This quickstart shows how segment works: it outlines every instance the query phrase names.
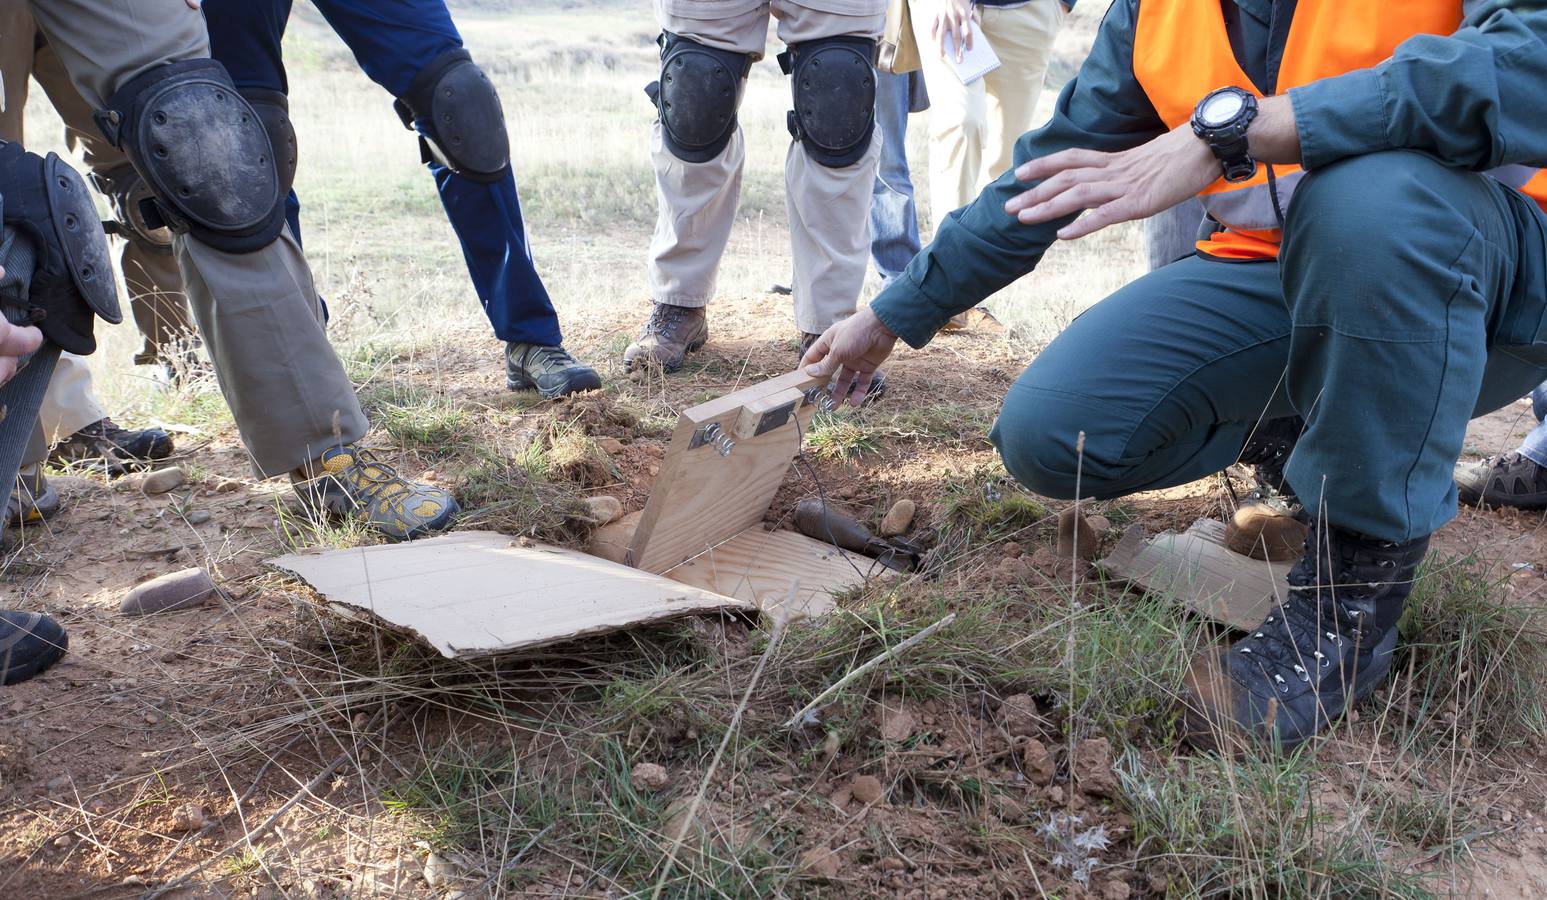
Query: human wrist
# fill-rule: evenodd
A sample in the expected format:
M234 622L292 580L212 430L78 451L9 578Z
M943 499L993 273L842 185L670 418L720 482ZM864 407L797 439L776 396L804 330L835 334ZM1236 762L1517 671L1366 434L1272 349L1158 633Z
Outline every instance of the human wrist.
M1247 138L1252 156L1260 163L1280 165L1297 164L1301 161L1301 149L1293 104L1287 95L1277 95L1265 98L1259 102L1258 114L1247 130Z

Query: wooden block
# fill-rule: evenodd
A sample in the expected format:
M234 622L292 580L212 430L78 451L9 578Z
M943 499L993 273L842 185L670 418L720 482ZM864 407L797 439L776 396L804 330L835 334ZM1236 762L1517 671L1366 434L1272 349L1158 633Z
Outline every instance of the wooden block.
M625 557L627 563L649 572L664 572L760 524L799 450L801 430L815 410L815 405L801 403L788 423L749 438L738 438L736 429L745 409L771 409L793 395L823 382L797 370L683 411ZM711 443L691 448L695 432L712 422L736 442L729 455L721 455Z
M1211 519L1200 519L1180 535L1170 531L1150 538L1141 526L1130 527L1111 554L1098 564L1116 578L1135 584L1150 592L1171 595L1195 612L1244 631L1257 627L1288 590L1287 575L1293 563L1260 561L1231 551L1224 546L1225 524Z
M788 424L804 402L804 392L794 387L784 391L750 402L743 408L734 430L738 440L746 440Z
M787 604L792 580L797 582L795 605L787 611L793 618L822 615L832 608L832 594L862 583L867 575L892 574L874 560L789 531L768 531L755 527L664 573L667 578L740 600L750 601L769 612Z
M616 563L627 564L626 560L628 549L644 511L640 510L625 515L618 520L598 528L593 532L588 550L591 554Z

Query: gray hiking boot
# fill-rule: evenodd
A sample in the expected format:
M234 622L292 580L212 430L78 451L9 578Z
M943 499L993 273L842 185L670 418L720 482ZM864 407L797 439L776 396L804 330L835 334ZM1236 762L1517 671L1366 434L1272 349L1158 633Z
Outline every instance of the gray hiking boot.
M40 522L58 512L61 507L61 501L58 492L45 478L41 464L32 464L21 467L9 498L6 510L6 525L14 527L23 526Z
M1547 509L1547 469L1516 451L1499 457L1490 457L1476 463L1457 466L1453 475L1461 502L1469 505L1506 506L1522 509Z
M638 338L625 350L623 358L626 370L630 370L647 361L654 361L666 372L676 371L683 363L687 354L702 348L708 339L707 314L703 307L685 307L656 303Z
M602 384L600 377L594 369L582 363L561 346L549 346L508 341L506 349L507 386L511 391L536 389L543 398L550 399L578 392L601 389Z

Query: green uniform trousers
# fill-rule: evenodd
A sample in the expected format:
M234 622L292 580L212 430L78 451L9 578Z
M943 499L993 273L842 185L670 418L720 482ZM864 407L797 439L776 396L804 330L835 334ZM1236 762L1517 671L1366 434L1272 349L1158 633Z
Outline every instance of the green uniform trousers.
M1350 158L1309 173L1293 196L1279 260L1236 263L1192 256L1139 278L1081 315L1040 354L1011 388L992 436L1009 472L1030 489L1047 496L1108 498L1186 483L1217 472L1235 461L1257 421L1299 413L1308 423L1286 469L1288 482L1305 504L1333 524L1390 541L1428 535L1457 511L1452 475L1469 419L1519 399L1547 376L1547 218L1531 200L1486 175L1450 168L1419 152L1395 151Z

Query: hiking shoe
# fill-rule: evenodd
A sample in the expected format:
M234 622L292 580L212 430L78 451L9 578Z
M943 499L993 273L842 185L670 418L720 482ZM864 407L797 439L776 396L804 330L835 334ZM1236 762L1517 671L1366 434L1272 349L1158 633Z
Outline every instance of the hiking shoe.
M602 382L597 372L579 361L561 346L551 346L508 341L506 348L507 387L511 390L536 390L546 400L578 392L601 389Z
M173 437L164 430L153 428L133 430L120 428L108 417L82 428L53 447L50 453L50 460L62 464L85 461L102 461L111 477L118 477L138 467L140 463L163 459L169 456L175 448Z
M1387 543L1313 521L1305 541L1306 552L1288 573L1289 593L1254 632L1227 648L1207 651L1194 660L1183 685L1188 741L1200 749L1223 750L1261 741L1287 751L1311 737L1375 690L1388 676L1398 635L1397 623L1430 538Z
M861 405L868 405L881 399L884 395L887 387L884 372L878 369L874 374L866 393L865 399ZM811 333L801 332L797 344L796 360L797 366L820 335Z
M68 638L63 628L54 618L38 613L27 613L10 610L0 610L0 685L16 684L38 675L59 660L67 650Z
M61 507L61 500L56 490L45 478L41 464L24 465L18 472L17 479L9 498L6 510L6 525L14 527L40 522L56 513Z
M1547 469L1520 453L1513 452L1497 457L1489 457L1477 463L1458 465L1453 475L1461 502L1470 505L1479 504L1490 507L1506 506L1524 509L1547 509Z
M1245 442L1238 461L1252 467L1257 484L1255 492L1257 499L1294 511L1301 503L1285 480L1285 469L1298 440L1305 427L1305 421L1297 415L1259 421Z
M685 307L656 303L638 338L625 351L623 357L625 369L631 371L638 365L647 361L655 361L665 372L673 372L680 368L687 354L702 348L708 339L707 314L703 307Z
M387 536L397 540L411 539L448 528L461 509L449 492L434 486L411 481L399 475L392 466L378 460L371 451L347 443L323 453L318 463L321 473L309 479L292 476L297 492L316 506L336 516L357 516Z

